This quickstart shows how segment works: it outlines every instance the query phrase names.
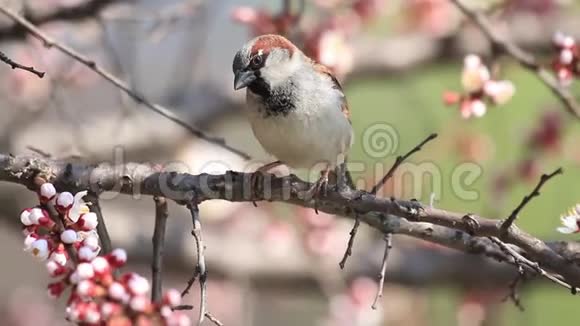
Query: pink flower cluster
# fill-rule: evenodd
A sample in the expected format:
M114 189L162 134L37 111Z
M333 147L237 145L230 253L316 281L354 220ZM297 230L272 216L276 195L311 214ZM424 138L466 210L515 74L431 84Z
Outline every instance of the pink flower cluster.
M553 46L558 52L558 54L552 62L552 67L560 83L564 86L568 86L572 83L574 78L580 76L580 48L573 37L557 32L553 38Z
M507 103L513 96L515 92L515 87L511 81L505 80L494 80L488 68L483 62L479 56L473 54L465 56L464 65L461 76L461 81L464 91L461 93L450 91L444 92L443 99L446 105L454 105L459 104L461 116L466 119L472 117L482 117L487 111L487 102L496 105L502 105Z
M90 212L82 199L86 192L80 192L73 196L69 191L58 194L53 184L44 183L38 192L40 206L26 209L20 215L26 237L24 242L25 250L31 252L35 257L46 261L46 267L49 275L58 280L48 285L48 295L53 298L59 298L66 289L71 289L66 309L67 320L85 325L164 325L187 326L191 324L190 319L182 312L175 312L171 309L181 303L181 294L176 290L169 290L160 303L153 303L148 296L150 289L149 281L136 273L126 273L116 277L115 271L123 266L127 260L126 251L117 248L107 255L99 256L100 249L98 236L95 230L98 223L96 214ZM55 207L60 221L53 220L46 209L51 206Z

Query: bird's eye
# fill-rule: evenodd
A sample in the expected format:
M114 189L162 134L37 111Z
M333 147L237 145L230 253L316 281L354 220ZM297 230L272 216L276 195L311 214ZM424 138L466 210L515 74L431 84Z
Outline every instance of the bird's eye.
M261 55L255 55L251 60L251 65L254 67L258 67L262 65L263 59Z

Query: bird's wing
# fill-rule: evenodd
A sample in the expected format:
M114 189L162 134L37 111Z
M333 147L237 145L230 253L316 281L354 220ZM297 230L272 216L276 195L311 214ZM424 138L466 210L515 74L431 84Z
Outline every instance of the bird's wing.
M344 115L351 124L350 116L351 115L347 101L343 91L342 87L337 79L329 68L319 63L313 62L314 69L319 72L328 76L329 76L335 88L341 92L342 96L341 110Z

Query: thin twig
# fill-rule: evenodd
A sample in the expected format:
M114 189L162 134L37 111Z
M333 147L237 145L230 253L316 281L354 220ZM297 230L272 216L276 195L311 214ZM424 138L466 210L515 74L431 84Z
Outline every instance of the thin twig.
M112 251L112 244L108 230L106 226L105 220L103 216L101 207L100 206L99 199L98 195L93 193L89 192L87 199L91 204L89 207L91 212L96 213L98 222L97 227L97 231L101 244L103 253L108 253Z
M211 313L207 312L206 311L205 315L208 319L209 320L215 324L215 325L219 326L223 326L225 325L214 316Z
M383 297L383 290L386 273L387 263L389 252L392 247L392 233L387 233L384 238L385 242L385 248L382 263L381 270L379 276L379 282L376 296L373 303L371 308L376 311L379 300Z
M502 300L505 301L509 299L521 312L525 311L525 307L523 305L521 301L519 290L519 285L525 281L525 273L524 269L521 265L517 265L518 269L518 273L514 279L509 285L509 292L507 296Z
M188 294L191 288L199 275L199 270L196 266L192 275L188 281L183 291L182 289L181 296L183 297Z
M509 229L516 219L521 210L535 197L540 195L540 190L545 183L555 176L563 173L562 168L559 168L553 172L549 174L542 174L540 180L536 186L531 193L523 198L521 202L512 212L506 220L502 223L501 228L502 231L505 232Z
M500 247L500 249L512 257L517 266L519 265L523 265L530 268L541 276L551 281L556 284L566 288L575 293L576 289L566 282L562 281L557 277L552 274L547 272L543 269L542 269L538 263L534 262L523 256L498 238L496 237L489 237L489 239Z
M207 274L203 243L202 236L202 229L201 222L199 218L199 207L195 198L188 206L191 214L193 226L192 234L196 242L197 256L197 265L196 269L199 271L200 291L201 298L200 299L200 310L198 324L201 325L205 318L205 315L207 311Z
M403 156L398 156L395 162L388 172L384 175L382 179L373 187L370 193L375 195L381 187L391 178L398 167L409 157L416 152L417 152L427 143L437 137L436 133L430 135L420 143L407 153ZM352 229L350 233L348 244L342 259L339 263L340 268L344 269L348 257L352 255L352 248L360 223L360 219L356 218Z
M45 72L37 71L34 67L30 66L25 66L16 62L11 59L4 53L0 51L0 61L2 61L11 66L12 69L20 69L34 74L40 78L44 78Z
M564 105L567 111L577 118L580 118L580 105L571 92L560 85L556 78L551 73L541 66L533 55L525 51L513 42L502 37L494 32L493 24L489 20L484 13L477 11L471 9L460 0L449 0L468 18L475 23L492 44L493 47L501 51L515 59L519 64L536 75L553 93Z
M170 308L175 311L186 310L193 310L194 306L190 305L180 305Z
M355 237L357 233L358 229L360 225L360 218L356 217L354 223L354 224L349 234L349 239L346 250L345 251L342 259L339 263L340 269L344 269L348 257L352 255L352 249L354 242Z
M163 252L165 241L166 224L168 216L168 207L166 199L163 197L154 196L155 208L155 222L154 231L152 239L153 247L153 257L151 265L152 273L152 287L151 298L153 302L159 302L162 297L162 270Z
M230 146L226 143L224 139L207 135L202 131L190 125L179 118L170 110L158 104L153 103L133 89L126 83L115 76L111 73L100 66L93 60L81 54L72 48L57 41L41 31L34 25L30 21L4 6L0 6L0 12L27 30L32 35L43 42L44 46L48 48L55 48L64 54L83 64L120 89L138 103L143 104L145 107L184 128L197 137L226 149L236 154L245 159L249 159L251 157L246 153Z
M423 146L430 141L434 139L438 136L436 133L433 133L416 146L403 156L398 156L395 162L391 168L379 182L374 186L370 192L372 194L376 194L381 187L391 178L398 167L408 158L413 154L421 150L422 146Z

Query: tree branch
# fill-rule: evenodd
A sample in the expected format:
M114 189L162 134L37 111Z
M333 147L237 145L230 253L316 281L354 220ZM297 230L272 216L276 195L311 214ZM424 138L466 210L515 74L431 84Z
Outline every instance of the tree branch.
M25 66L16 62L11 59L4 53L0 51L0 61L2 61L9 65L13 69L19 69L30 72L30 73L34 74L40 78L44 78L45 72L37 71L34 67L30 66Z
M57 41L41 31L33 24L25 18L4 6L0 6L0 12L21 26L33 36L43 42L44 46L48 48L55 48L64 54L81 63L124 92L136 102L150 110L173 122L187 130L193 135L206 141L219 146L246 159L250 158L249 154L232 147L226 143L224 139L207 135L205 132L192 126L185 122L177 116L170 110L158 104L152 102L132 88L126 83L99 65L93 60L81 54L74 49Z
M125 3L134 2L134 0L90 0L88 1L84 1L77 6L70 7L61 7L55 10L47 12L44 10L37 10L41 12L36 12L33 4L32 6L26 5L21 12L22 16L35 25L39 25L59 20L76 21L96 16L104 9L109 6L118 3ZM0 27L0 40L19 38L23 37L29 32L21 25L16 24L9 26Z
M580 105L570 91L560 85L556 78L548 71L541 66L533 55L525 51L512 41L505 39L495 32L492 24L484 13L476 11L471 9L460 0L450 0L459 10L477 26L492 44L493 47L508 55L517 61L521 66L534 73L552 92L560 100L569 113L580 120Z
M159 302L162 297L163 253L165 241L165 236L166 224L168 216L168 207L165 198L156 196L154 197L155 207L155 222L154 231L152 239L153 249L153 258L151 263L152 275L152 289L151 298L153 302Z
M201 325L205 319L207 311L207 273L204 250L205 252L202 236L202 230L197 199L194 191L194 196L187 206L191 214L193 227L192 234L195 240L197 253L197 262L196 266L197 274L199 274L200 288L200 307L198 325Z
M30 189L34 189L34 177L40 176L53 183L59 189L74 192L87 189L95 192L112 191L128 194L138 194L164 197L181 202L187 201L193 190L199 202L212 199L221 199L238 202L247 202L264 199L312 208L315 202L302 196L312 185L293 175L282 177L271 176L271 187L267 193L250 191L245 186L252 173L228 172L220 175L171 173L161 173L146 165L131 163L118 166L102 165L71 164L33 156L13 156L0 154L0 180L24 185ZM519 248L527 258L540 264L543 268L562 276L565 281L575 287L580 286L580 267L576 264L579 253L573 246L561 246L567 250L559 254L542 241L523 231L514 225L503 235L501 228L502 221L490 219L473 214L467 220L465 212L456 212L424 206L417 202L393 199L379 198L365 191L349 189L329 189L327 195L318 201L319 209L327 213L352 218L359 216L360 220L383 233L402 234L440 244L449 247L469 252L474 241L482 237L495 236Z
M434 133L429 135L429 136L416 146L404 155L397 157L395 162L388 172L384 175L382 179L374 186L370 192L372 194L376 194L381 187L391 178L398 167L407 159L412 155L417 152L421 150L422 146L423 146L430 141L435 139L438 135Z
M390 233L385 235L384 239L385 243L384 256L383 254L382 264L379 276L379 282L376 296L372 305L372 309L376 311L379 300L382 298L385 278L387 265L387 261L389 253L392 247L392 234Z
M540 190L545 183L555 176L563 173L562 168L559 168L553 172L549 174L542 174L540 180L536 186L530 194L524 197L519 205L515 208L507 219L502 223L501 228L503 232L507 232L507 231L511 226L517 218L518 215L525 206L535 197L540 195Z
M91 192L87 195L87 199L91 204L89 207L91 212L96 213L98 222L97 227L97 231L101 243L102 249L104 253L110 253L112 250L112 243L107 229L105 220L103 216L99 201L99 196Z

